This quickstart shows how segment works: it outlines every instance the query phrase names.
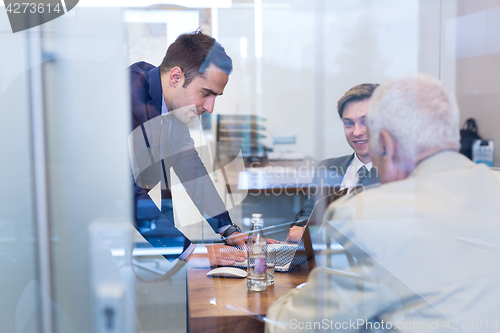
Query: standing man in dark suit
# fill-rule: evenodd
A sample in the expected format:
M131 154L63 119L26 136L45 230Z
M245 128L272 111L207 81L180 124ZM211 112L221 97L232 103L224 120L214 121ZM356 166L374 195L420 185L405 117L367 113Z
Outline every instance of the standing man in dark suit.
M368 186L376 183L380 183L377 170L374 168L369 155L369 145L366 128L365 120L369 101L378 84L370 84L366 83L355 86L346 92L338 102L337 107L339 115L342 120L346 139L348 143L354 151L354 154L324 160L320 162L315 171L310 191L314 197L308 200L297 215L295 220L307 220L310 216L316 202L326 196L336 193L348 193L357 186ZM303 231L296 226L290 230L289 239L296 240L301 237Z
M206 112L212 113L216 97L222 94L232 70L232 62L222 46L211 37L197 30L193 33L180 35L169 47L161 65L157 67L145 62L136 63L130 66L132 115L132 133L129 139L129 145L134 176L135 210L136 226L143 236L155 247L166 247L183 249L171 256L188 261L195 246L175 226L171 190L170 167L176 172L186 191L202 215L209 223L215 232L220 234L228 245L244 245L246 238L232 221L208 174L206 169L196 151L187 126L188 122ZM150 197L149 191L161 181L161 211ZM240 261L245 259L244 252L238 252L224 257Z

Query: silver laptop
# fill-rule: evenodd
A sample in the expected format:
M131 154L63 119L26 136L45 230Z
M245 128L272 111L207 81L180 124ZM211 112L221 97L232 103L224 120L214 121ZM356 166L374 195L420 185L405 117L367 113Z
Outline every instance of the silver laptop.
M316 202L310 215L306 220L298 220L264 228L263 230L266 237L280 241L280 244L267 244L276 248L276 262L275 271L286 272L303 263L314 256L309 229L309 224L315 225L320 225L322 221L325 211L329 204L341 197L347 194L347 188L340 190L336 188L332 194L320 199ZM301 240L299 243L286 242L289 229L294 225L305 225ZM242 262L237 262L232 266L243 268L247 268L247 261Z
M306 223L304 220L300 220L262 228L266 238L277 240L279 243L268 244L267 246L276 250L276 260L275 271L283 272L287 272L299 265L305 262L310 258L314 256L309 232L306 224L301 240L297 243L286 241L289 230L293 225ZM246 260L242 262L236 262L231 266L242 268L247 268L247 262Z

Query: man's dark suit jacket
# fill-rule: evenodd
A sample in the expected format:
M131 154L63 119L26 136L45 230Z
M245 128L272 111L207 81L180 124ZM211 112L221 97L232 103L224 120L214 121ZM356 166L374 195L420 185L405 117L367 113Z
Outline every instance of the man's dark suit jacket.
M171 200L172 196L169 187L170 180L169 170L172 166L187 192L204 218L208 221L215 232L223 226L232 224L230 217L212 182L208 176L206 169L194 148L194 143L189 134L188 126L172 115L168 117L171 122L171 131L168 135L168 157L151 166L143 172L149 175L151 185L157 184L161 179L163 183L161 193L162 203L161 212L147 194L152 187L137 184L134 180L135 212L136 226L143 236L155 247L182 247L182 250L172 257L178 257L191 243L174 225L174 217ZM159 68L145 62L140 62L130 65L132 124L132 131L141 125L147 147L149 143L144 126L148 121L161 115L162 107L162 91Z
M348 167L355 155L353 154L335 158L332 158L321 161L315 171L310 189L311 198L309 199L296 216L296 220L307 220L311 213L317 201L338 191ZM375 168L373 166L370 171L361 181L358 185L367 186L381 182Z

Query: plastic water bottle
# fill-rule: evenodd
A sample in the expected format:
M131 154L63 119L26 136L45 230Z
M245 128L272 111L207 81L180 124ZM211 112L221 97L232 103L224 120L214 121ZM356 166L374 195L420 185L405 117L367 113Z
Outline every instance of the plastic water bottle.
M267 242L262 230L263 222L262 214L253 214L251 219L252 225L252 229L247 241L248 260L247 277L247 286L250 291L264 291L267 287Z

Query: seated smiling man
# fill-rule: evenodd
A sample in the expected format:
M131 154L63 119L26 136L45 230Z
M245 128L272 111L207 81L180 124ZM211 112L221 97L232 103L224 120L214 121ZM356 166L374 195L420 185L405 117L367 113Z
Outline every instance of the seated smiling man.
M320 162L315 171L310 189L311 197L300 210L294 219L305 221L296 224L290 230L287 240L298 242L303 235L303 227L310 216L315 205L319 200L340 190L345 189L347 193L357 186L366 186L379 183L380 181L369 155L369 143L366 128L366 115L369 102L374 90L380 85L376 84L364 83L355 86L348 90L337 102L337 111L342 122L346 139L349 145L354 150L352 154L339 157L326 159ZM316 208L316 213L323 214L325 206L323 201L322 206ZM312 225L318 221L311 221Z
M328 267L318 267L311 272L306 286L291 292L274 302L267 313L266 332L334 331L339 329L350 332L448 332L452 330L479 332L495 331L499 328L500 268L500 228L498 222L500 214L500 172L489 169L485 164L475 164L459 153L459 111L455 100L438 80L426 75L411 75L389 81L376 89L371 99L367 117L371 159L379 172L382 185L359 194L344 197L330 205L325 215L324 227L327 234L336 240L357 259L360 265L347 272Z

